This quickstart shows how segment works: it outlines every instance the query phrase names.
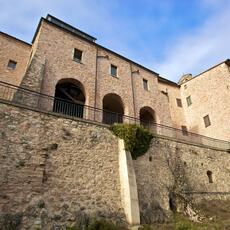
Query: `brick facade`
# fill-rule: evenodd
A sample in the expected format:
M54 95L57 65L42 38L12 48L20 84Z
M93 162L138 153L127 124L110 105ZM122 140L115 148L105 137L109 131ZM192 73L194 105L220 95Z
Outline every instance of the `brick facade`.
M193 132L202 134L203 135L225 140L230 140L230 124L229 120L230 116L230 108L228 100L230 97L230 78L229 63L230 62L226 61L203 73L182 84L180 89L181 93L182 102L184 106L184 112L187 125L189 130ZM211 125L206 128L203 118L209 114ZM190 96L192 104L189 107L187 104L186 98Z
M3 54L0 59L0 80L25 87L51 96L55 96L55 86L61 81L65 80L81 85L85 98L85 105L103 109L103 99L108 95L119 99L125 116L140 118L140 112L142 108L148 108L153 114L155 122L172 127L181 129L182 126L186 126L188 130L200 134L221 139L229 140L230 130L228 119L230 115L230 108L225 103L227 98L229 98L230 76L229 67L225 62L188 81L185 81L180 85L162 78L156 73L108 49L97 44L90 38L89 40L85 34L74 33L74 28L71 27L72 32L62 26L56 24L48 19L52 16L41 19L33 40L32 46L9 36L0 33L1 51ZM82 51L82 59L79 63L73 59L74 48ZM17 67L14 71L7 68L7 62L11 59L17 61ZM207 128L204 127L203 116L210 114L211 126ZM113 77L110 73L111 64L117 67L117 76ZM186 97L191 94L193 104L189 107L187 106ZM88 114L85 116L96 116L97 121L102 121L102 115ZM177 99L182 100L182 107L177 106ZM143 80L147 81L147 91L143 85ZM115 103L112 98L111 104ZM50 110L53 105L49 104Z
M0 32L0 80L11 84L18 85L20 84L25 73L30 55L31 49L31 45L19 40L4 33ZM15 69L12 69L8 67L8 62L11 60L17 62Z

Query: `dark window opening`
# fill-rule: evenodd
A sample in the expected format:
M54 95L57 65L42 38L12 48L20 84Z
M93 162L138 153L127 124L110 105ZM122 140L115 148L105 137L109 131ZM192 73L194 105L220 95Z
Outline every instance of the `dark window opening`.
M74 50L74 54L73 59L78 62L81 62L82 60L82 51L75 48Z
M186 98L187 104L189 107L192 103L191 96L189 96Z
M149 90L148 85L148 80L144 79L143 80L143 87L147 92Z
M16 69L17 62L12 60L9 60L7 67L11 69Z
M210 120L209 115L205 115L207 116L203 117L204 123L206 128L207 127L211 125L211 124Z
M152 159L152 156L149 156L149 160L151 163Z
M53 108L53 111L59 113L76 117L83 118L84 114L84 109L85 97L82 88L83 87L79 84L74 84L70 82L65 82L61 83L56 84L55 97Z
M182 107L182 103L181 99L177 98L176 101L177 101L177 105L178 107Z
M117 77L117 66L111 64L111 75Z
M208 169L207 174L209 181L209 183L213 183L212 172L213 171L209 171Z
M186 126L181 126L182 132L183 135L187 136L188 135L188 131Z

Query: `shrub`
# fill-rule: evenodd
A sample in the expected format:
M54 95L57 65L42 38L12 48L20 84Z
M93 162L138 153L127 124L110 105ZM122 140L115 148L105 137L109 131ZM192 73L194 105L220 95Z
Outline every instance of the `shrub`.
M88 230L117 230L120 229L113 224L113 223L103 220L95 220L88 228Z
M141 126L134 124L114 124L111 128L112 131L115 135L124 140L125 144L125 149L131 153L133 159L135 159L139 156L144 155L142 154L146 153L149 148L151 140L153 136L148 130Z
M175 230L197 230L197 229L189 220L184 217L180 216L179 217L177 216L175 220L176 221L175 226Z
M72 227L66 227L66 230L80 230L78 228Z
M176 230L196 230L196 228L191 225L193 224L180 222L176 224Z
M144 225L144 226L139 228L139 230L153 230L153 228L152 227L148 225Z

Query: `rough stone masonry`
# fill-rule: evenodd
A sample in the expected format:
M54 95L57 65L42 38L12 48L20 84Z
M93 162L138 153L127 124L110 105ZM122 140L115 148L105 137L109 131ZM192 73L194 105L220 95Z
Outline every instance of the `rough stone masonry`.
M94 218L105 218L124 226L127 222L122 203L121 183L119 175L118 140L105 126L71 120L22 108L0 103L0 215L0 226L13 226L17 229L62 229L68 226L79 226L86 225ZM188 205L198 203L205 200L214 200L229 199L230 177L230 164L229 153L222 151L178 142L160 137L155 137L149 150L145 155L133 161L133 170L135 174L141 218L141 223L165 222L174 210L181 211L188 211Z
M59 227L64 226L87 224L89 218L94 216L108 218L120 224L125 222L124 214L121 204L118 164L118 142L117 138L113 136L107 128L85 123L73 121L13 107L2 104L0 104L0 125L1 129L0 144L1 147L0 152L0 205L1 221L8 221L3 218L19 218L23 229L31 229L35 227L43 229L49 229L53 226Z

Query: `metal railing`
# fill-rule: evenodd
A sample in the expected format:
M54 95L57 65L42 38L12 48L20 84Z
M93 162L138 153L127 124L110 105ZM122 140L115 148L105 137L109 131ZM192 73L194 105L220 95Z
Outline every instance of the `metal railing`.
M190 132L184 130L178 129L168 126L147 121L117 113L89 106L79 103L74 103L70 101L61 99L62 98L56 98L27 89L10 84L0 81L0 100L4 101L8 101L12 103L28 107L26 108L34 109L45 112L51 112L57 115L61 114L69 118L73 119L78 118L90 121L93 121L110 125L114 123L121 123L140 124L151 131L152 133L176 139L177 140L184 141L196 144L200 144L212 147L226 150L230 150L230 142L209 137Z

